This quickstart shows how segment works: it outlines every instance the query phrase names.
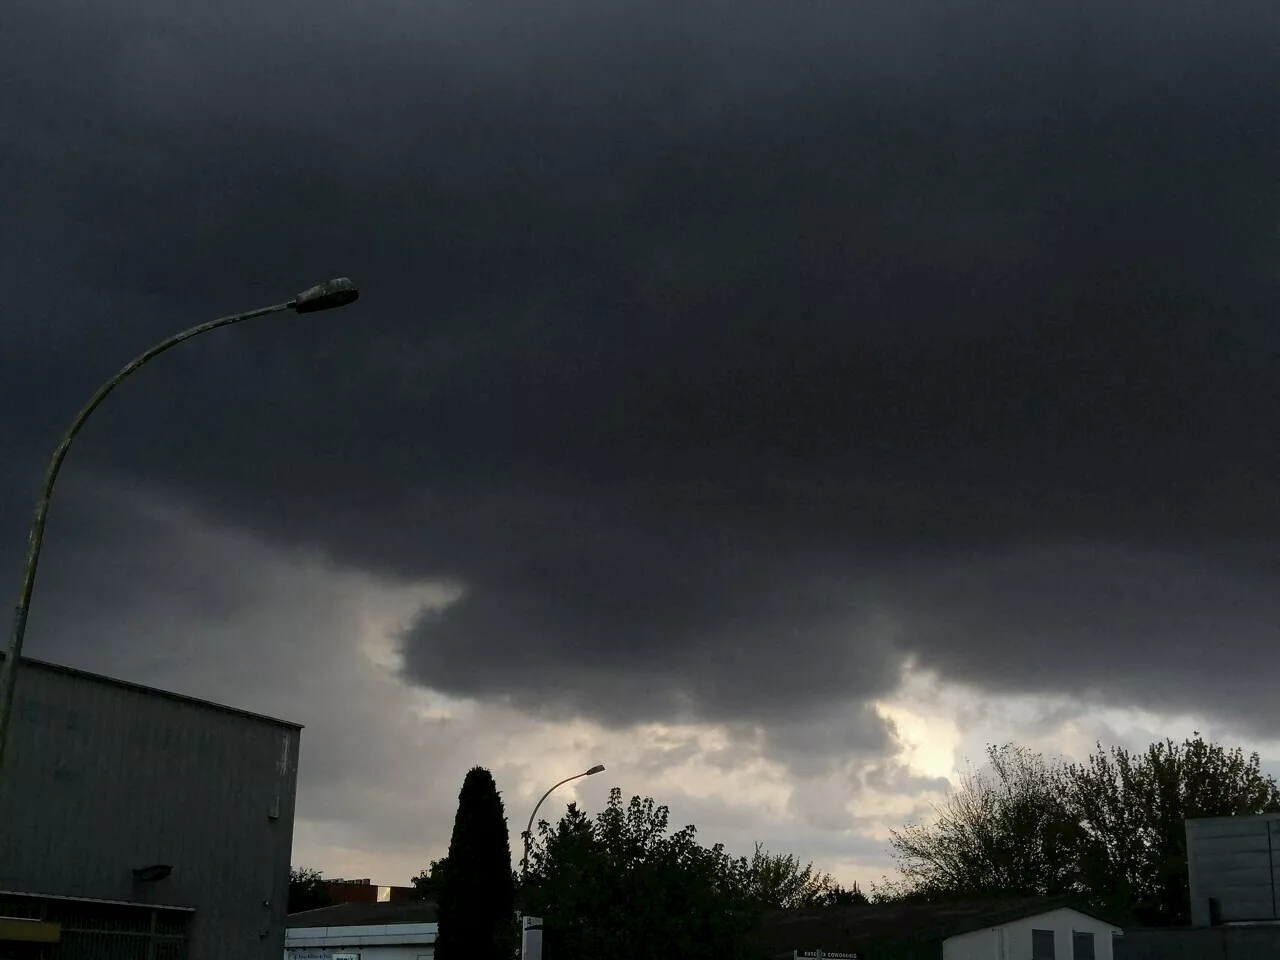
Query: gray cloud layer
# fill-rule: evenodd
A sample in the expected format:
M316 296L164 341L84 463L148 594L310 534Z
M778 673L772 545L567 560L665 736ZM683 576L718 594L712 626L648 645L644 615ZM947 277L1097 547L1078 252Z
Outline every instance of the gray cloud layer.
M38 457L96 379L172 327L283 296L328 274L351 273L367 290L355 309L220 333L143 373L99 414L71 463L123 471L142 487L178 495L207 517L395 578L444 577L464 585L465 600L405 631L408 677L438 689L622 723L683 715L785 727L892 690L908 657L993 690L1084 690L1114 698L1233 709L1240 684L1274 661L1273 556L1277 533L1275 260L1280 123L1272 80L1273 4L1234 4L1228 17L1192 5L820 4L798 11L778 5L503 5L219 6L217 13L156 4L71 10L55 3L21 5L1 42L14 79L2 107L0 176L13 217L2 260L12 317L0 337L11 458L0 528L16 546ZM863 715L852 741L884 744L888 732ZM59 536L95 537L90 518L59 519ZM836 733L807 739L820 752L853 749Z

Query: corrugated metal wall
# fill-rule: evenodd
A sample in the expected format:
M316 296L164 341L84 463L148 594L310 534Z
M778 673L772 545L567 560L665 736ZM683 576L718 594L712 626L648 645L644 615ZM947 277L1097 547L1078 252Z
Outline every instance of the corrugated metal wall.
M277 960L281 956L294 812L299 730L291 726L39 664L25 665L20 674L11 741L0 796L0 890L195 907L189 960L222 960L227 957ZM170 864L173 874L155 883L139 882L132 870L154 864Z
M1209 926L1211 919L1210 902L1215 900L1220 922L1279 920L1277 891L1280 886L1280 813L1187 820L1186 826L1190 895L1193 927Z

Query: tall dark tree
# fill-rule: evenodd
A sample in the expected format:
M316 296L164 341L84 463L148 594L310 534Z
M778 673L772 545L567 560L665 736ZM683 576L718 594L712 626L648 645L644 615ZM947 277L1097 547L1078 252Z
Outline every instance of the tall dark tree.
M486 768L476 767L469 771L463 783L445 868L437 897L439 928L434 955L441 960L511 960L519 943L515 917L515 891L507 824L503 805L494 779Z

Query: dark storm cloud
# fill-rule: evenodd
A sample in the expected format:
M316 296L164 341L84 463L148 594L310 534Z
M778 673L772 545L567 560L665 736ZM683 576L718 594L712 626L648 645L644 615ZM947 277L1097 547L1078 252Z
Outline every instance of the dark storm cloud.
M901 630L921 655L921 665L987 687L1104 697L1153 709L1206 702L1256 735L1274 736L1280 717L1267 683L1280 661L1275 642L1280 620L1280 603L1274 587L1280 569L1274 549L1225 544L1196 551L1149 552L1106 544L1071 543L1021 549L933 572L914 569L911 583L900 583ZM1120 663L1100 669L1098 664L1114 657ZM1048 716L1045 725L1057 728L1061 721Z
M207 516L398 578L441 576L465 585L463 601L405 633L409 676L432 687L614 721L679 716L809 722L831 704L889 692L909 654L962 678L1009 689L1081 688L1088 657L1108 656L1103 693L1225 701L1229 680L1200 689L1195 663L1169 660L1145 683L1160 635L1183 657L1214 636L1242 658L1275 629L1271 603L1255 583L1278 533L1274 297L1280 128L1272 74L1273 4L1234 4L1228 16L1197 5L1014 4L646 5L316 8L220 6L217 15L148 4L70 12L53 3L22 6L4 41L14 69L0 167L16 218L5 242L10 301L33 321L0 330L6 400L39 395L38 418L13 430L13 450L43 449L93 380L175 325L281 298L327 274L351 273L367 296L348 311L224 332L145 371L103 410L75 455L184 496ZM1109 566L1053 557L1061 542L1096 544L1146 566L1133 590ZM1237 565L1201 580L1210 550Z

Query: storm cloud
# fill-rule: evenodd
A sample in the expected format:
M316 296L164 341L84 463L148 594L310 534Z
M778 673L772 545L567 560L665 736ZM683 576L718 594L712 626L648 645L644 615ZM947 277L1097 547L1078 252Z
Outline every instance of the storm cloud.
M620 729L638 722L704 720L764 731L787 763L889 750L894 733L868 704L893 692L911 663L987 691L1093 695L1113 704L1218 711L1266 728L1277 718L1238 705L1276 662L1277 401L1275 309L1280 118L1274 81L1275 5L930 3L425 5L84 5L19 3L0 42L10 79L0 114L6 312L0 343L8 443L0 520L13 570L41 456L94 383L151 341L187 323L281 299L327 275L352 275L365 292L358 305L333 314L263 321L191 343L135 377L96 416L67 466L182 505L203 521L393 583L448 582L458 599L423 612L399 631L406 681L563 722L578 716ZM50 527L62 544L105 542L85 492ZM41 587L37 603L68 602L83 588L128 607L138 579ZM190 608L217 608L213 583Z

